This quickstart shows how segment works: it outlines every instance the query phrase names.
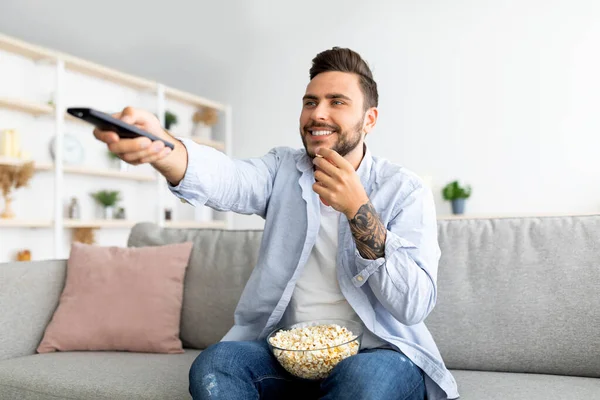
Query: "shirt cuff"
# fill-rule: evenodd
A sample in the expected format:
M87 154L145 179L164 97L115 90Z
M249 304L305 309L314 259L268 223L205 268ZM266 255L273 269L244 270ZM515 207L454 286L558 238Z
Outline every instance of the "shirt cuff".
M167 181L167 187L175 196L179 198L182 203L188 203L195 206L205 205L209 197L208 192L200 183L205 183L210 181L206 177L202 178L201 175L206 172L207 168L200 165L203 159L210 166L211 159L215 156L213 153L218 151L210 147L201 145L188 138L179 137L175 138L180 141L186 148L188 157L186 170L183 179L175 186Z
M357 248L355 251L356 264L359 270L359 272L351 279L355 287L360 287L365 284L369 277L379 269L391 256L394 253L401 248L415 248L416 246L409 241L399 237L388 230L386 235L385 252L384 256L373 260L363 258Z

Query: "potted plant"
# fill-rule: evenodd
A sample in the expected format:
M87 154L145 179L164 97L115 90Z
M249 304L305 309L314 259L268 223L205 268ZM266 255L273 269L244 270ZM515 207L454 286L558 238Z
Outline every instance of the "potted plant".
M114 216L114 208L116 204L120 199L120 193L117 191L111 191L103 190L95 193L91 193L91 195L103 208L103 217L106 219L112 219Z
M178 119L176 115L170 111L167 110L165 113L165 129L169 131L172 126L177 124Z
M203 107L195 112L192 118L193 124L192 133L192 137L209 140L213 139L212 138L212 128L218 121L218 114L217 110L207 107Z
M472 191L470 186L468 185L464 187L461 186L458 181L453 181L448 184L443 188L442 192L444 200L451 201L452 207L452 212L456 215L464 213L465 205L465 200L470 197Z

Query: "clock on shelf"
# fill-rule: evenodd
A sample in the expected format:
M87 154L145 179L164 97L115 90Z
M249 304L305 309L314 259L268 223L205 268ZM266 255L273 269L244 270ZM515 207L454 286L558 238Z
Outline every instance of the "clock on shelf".
M63 143L62 156L64 164L71 164L73 165L82 163L84 159L84 149L81 143L75 136L66 134L63 137ZM56 146L57 139L55 135L52 139L50 143L50 153L53 160L55 162Z

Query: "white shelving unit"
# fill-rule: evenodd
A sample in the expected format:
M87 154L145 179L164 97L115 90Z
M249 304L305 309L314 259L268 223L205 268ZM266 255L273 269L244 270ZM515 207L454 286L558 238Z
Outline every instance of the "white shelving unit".
M166 181L153 170L131 170L123 171L90 165L65 165L62 156L62 145L67 123L86 124L92 131L92 126L69 115L64 111L72 104L65 104L68 93L66 81L69 74L94 78L100 81L137 91L154 99L154 106L148 106L154 110L163 124L165 111L172 106L180 105L195 108L205 107L218 110L221 123L220 140L192 139L198 143L209 146L229 154L231 150L231 107L215 101L149 80L99 65L83 59L35 45L0 33L0 58L3 53L25 58L47 68L51 66L54 70L53 104L12 95L8 95L0 90L0 109L29 115L37 119L44 118L53 126L56 143L55 162L34 159L36 175L49 173L54 175L53 211L51 218L45 219L34 218L28 219L19 218L10 220L0 219L0 236L5 228L25 228L54 229L47 234L54 242L54 258L65 257L63 248L65 229L82 228L95 228L128 229L140 221L124 220L103 220L91 219L73 220L65 219L63 202L68 184L64 182L70 175L96 178L103 181L111 181L134 185L153 184L156 194L151 200L155 206L156 212L143 220L157 223L162 226L177 228L232 228L232 213L214 214L216 219L201 220L201 214L196 212L194 217L181 220L165 221L164 214L166 199ZM18 165L25 160L0 156L0 165ZM6 256L0 253L0 262ZM0 122L0 130L6 128Z

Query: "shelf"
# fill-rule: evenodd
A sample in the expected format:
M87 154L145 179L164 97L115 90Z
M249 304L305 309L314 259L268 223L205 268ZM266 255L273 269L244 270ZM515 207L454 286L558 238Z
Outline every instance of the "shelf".
M151 90L155 90L157 86L155 82L128 74L88 61L66 54L46 49L42 47L33 45L0 33L0 49L9 52L29 58L35 61L43 60L56 61L60 59L64 61L66 69L93 77L107 80L122 85L128 86L136 89Z
M223 229L227 226L225 221L195 221L192 220L188 221L165 221L165 227L168 228L192 229L211 228Z
M65 61L65 69L72 71L81 73L89 76L106 80L121 85L127 86L139 90L155 90L157 86L155 82L142 78L137 77L123 72L72 56L64 54L59 54L59 58Z
M51 220L32 220L10 219L0 219L0 227L5 228L49 228L53 225Z
M56 52L45 49L39 46L33 45L18 39L13 38L3 34L0 34L0 50L2 50L23 56L36 61L47 59L56 59Z
M140 90L156 90L158 85L154 81L129 74L110 68L67 54L43 48L0 33L0 50L2 50L29 58L35 61L43 60L56 61L60 59L64 61L66 69L72 71L95 77ZM167 99L177 101L199 107L208 107L223 111L226 107L223 104L170 87L165 87L165 95Z
M36 116L43 115L51 115L54 111L54 107L50 106L50 105L22 100L7 98L0 97L0 108L10 109L10 110L22 112L31 114Z
M218 150L225 151L225 143L223 142L206 139L205 139L190 137L191 140L199 144L204 145L211 147L212 147Z
M24 100L0 97L0 108L9 109L9 110L27 113L35 116L46 115L51 115L55 113L55 108L47 104L40 103ZM92 125L88 125L88 123L65 112L65 120L78 123L85 124L92 128Z
M65 228L130 228L139 222L138 221L124 220L115 219L109 220L81 220L65 219L63 222Z
M137 181L144 182L155 182L157 177L146 173L141 173L129 171L122 171L106 169L90 168L86 167L65 165L63 168L64 173L93 176ZM50 163L37 163L34 169L41 171L48 171L54 169L54 164Z
M187 93L180 90L168 87L165 87L165 97L169 100L173 100L188 104L193 106L200 107L207 107L222 111L226 108L223 104L198 96Z
M14 157L0 156L0 165L5 166L19 166L29 162L31 162L34 160L26 160Z

